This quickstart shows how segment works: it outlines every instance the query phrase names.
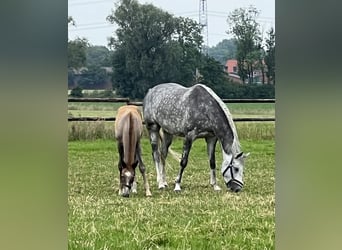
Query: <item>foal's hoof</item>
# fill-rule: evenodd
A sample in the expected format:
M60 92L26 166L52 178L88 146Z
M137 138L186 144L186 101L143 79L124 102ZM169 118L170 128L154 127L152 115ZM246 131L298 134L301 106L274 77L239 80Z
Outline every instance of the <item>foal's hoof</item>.
M221 188L217 185L213 185L214 191L221 191Z
M159 190L161 190L165 189L166 186L163 184L159 184L161 185L158 185Z
M146 191L146 197L151 197L152 195L150 191Z

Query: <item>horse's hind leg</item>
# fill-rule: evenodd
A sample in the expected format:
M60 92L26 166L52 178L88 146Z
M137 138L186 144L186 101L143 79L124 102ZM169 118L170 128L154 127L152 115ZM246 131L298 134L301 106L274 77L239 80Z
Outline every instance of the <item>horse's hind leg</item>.
M160 135L161 135L161 155L162 173L162 179L164 186L168 186L166 179L166 176L165 163L168 152L169 146L171 145L173 137L172 135L164 131L162 131Z
M193 140L191 138L187 138L186 136L183 147L183 151L182 158L180 164L180 169L175 181L175 186L174 191L181 191L181 187L180 186L183 172L186 166L187 166L188 158L191 148Z
M152 149L152 154L156 169L157 175L158 188L161 189L165 188L165 186L163 182L162 175L163 169L160 157L159 146L159 134L160 126L156 124L147 124L147 128L149 132L150 137L150 141Z
M219 191L222 189L217 185L216 178L216 172L215 153L215 149L217 141L217 138L215 137L209 137L211 138L206 138L207 147L207 151L209 159L210 169L210 183L213 187L215 191Z
M119 154L119 158L118 165L119 172L121 172L120 168L121 169L122 168L123 156L124 152L123 145L121 142L118 142L117 146ZM119 190L118 194L121 195L122 193L121 187L120 174L119 175Z
M152 196L150 189L150 188L146 174L146 169L144 164L142 160L141 153L141 147L139 143L137 146L136 156L138 160L139 164L139 169L142 175L144 183L144 185L146 196Z

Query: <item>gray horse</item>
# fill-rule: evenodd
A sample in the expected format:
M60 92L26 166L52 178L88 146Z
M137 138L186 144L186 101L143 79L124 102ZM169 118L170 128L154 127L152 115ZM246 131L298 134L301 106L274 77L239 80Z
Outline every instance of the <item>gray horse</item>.
M181 181L183 172L187 164L189 155L193 141L199 138L205 138L207 145L207 150L210 166L210 183L215 190L221 190L216 181L215 147L218 140L221 143L223 159L221 171L227 188L234 192L239 192L244 185L243 181L244 159L249 155L241 152L237 132L231 115L227 107L217 95L208 87L202 84L197 84L189 88L187 88L175 83L164 83L156 86L150 89L144 99L143 106L144 120L149 133L157 175L158 187L161 189L167 187L165 167L165 162L168 152L169 147L172 142L173 136L179 136L184 137L183 151L180 163L180 169L177 177L175 181L175 191L181 191Z

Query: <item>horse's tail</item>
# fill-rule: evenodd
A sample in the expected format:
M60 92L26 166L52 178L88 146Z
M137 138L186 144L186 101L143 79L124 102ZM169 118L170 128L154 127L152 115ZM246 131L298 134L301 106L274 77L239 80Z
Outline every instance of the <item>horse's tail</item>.
M134 128L134 123L135 121L132 113L130 112L129 111L128 116L125 125L125 130L123 134L123 139L124 155L126 164L133 164L135 159L135 155L137 139L138 139L137 136L136 132Z
M169 147L168 149L168 153L177 161L179 162L181 159L181 154L176 152ZM159 131L159 137L161 143L163 140L163 132L161 128Z
M169 147L168 152L176 161L180 162L181 158L181 154L174 151Z

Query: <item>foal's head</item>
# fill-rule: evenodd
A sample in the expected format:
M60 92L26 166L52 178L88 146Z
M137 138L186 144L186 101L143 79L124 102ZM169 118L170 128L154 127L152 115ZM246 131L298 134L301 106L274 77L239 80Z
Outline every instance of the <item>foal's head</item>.
M126 164L123 160L120 166L119 164L120 178L120 194L124 197L129 197L130 192L134 181L135 175L135 169L138 163L138 161L132 164Z

